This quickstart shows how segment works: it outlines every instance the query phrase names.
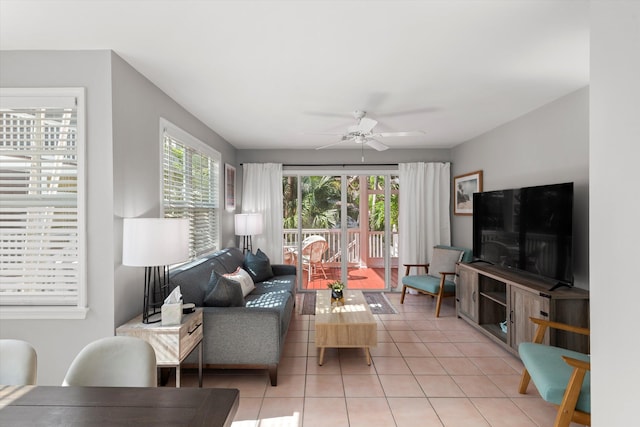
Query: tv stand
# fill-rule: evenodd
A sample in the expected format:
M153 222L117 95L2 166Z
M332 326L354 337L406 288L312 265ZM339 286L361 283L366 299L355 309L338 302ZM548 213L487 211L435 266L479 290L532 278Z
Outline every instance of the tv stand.
M519 343L533 341L536 327L528 318L533 317L589 328L589 291L573 287L549 288L549 282L498 266L481 263L467 264L459 263L457 269L456 298L456 311L458 316L517 356ZM588 337L551 329L545 337L545 343L589 354ZM499 326L506 321L506 332Z
M572 286L566 283L560 282L557 283L549 289L549 292L553 291L560 288L561 287L565 287L572 288Z

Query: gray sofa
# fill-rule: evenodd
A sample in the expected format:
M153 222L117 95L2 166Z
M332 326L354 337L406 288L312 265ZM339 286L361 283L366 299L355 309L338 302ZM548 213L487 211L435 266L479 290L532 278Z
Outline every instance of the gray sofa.
M214 270L221 274L232 273L239 267L247 269L244 264L246 258L238 248L227 248L205 257L172 270L170 276L170 289L180 286L184 303L193 303L203 309L203 364L208 368L253 369L268 369L272 386L277 385L277 369L294 307L296 283L296 267L291 265L277 264L270 265L273 276L255 284L256 288L244 298L244 306L213 307L206 306L205 299L211 288L210 279ZM195 357L193 353L185 362L195 362Z

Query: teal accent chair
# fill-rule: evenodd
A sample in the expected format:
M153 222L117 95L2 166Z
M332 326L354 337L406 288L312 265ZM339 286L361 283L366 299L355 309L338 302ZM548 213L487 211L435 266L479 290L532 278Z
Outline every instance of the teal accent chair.
M405 275L402 279L403 288L401 298L401 304L403 304L407 288L413 289L420 293L426 294L431 296L437 298L436 309L436 317L439 317L440 310L443 298L455 296L455 286L456 264L459 262L470 262L472 259L472 251L469 249L451 246L437 245L434 249L431 261L430 263L409 264L403 264L405 267ZM410 271L412 267L425 269L426 274L420 275L419 274L411 275Z
M572 421L584 425L591 425L590 409L590 355L548 345L542 344L546 330L550 328L586 335L590 334L588 329L531 317L531 321L538 325L533 343L524 342L519 345L518 351L525 368L522 374L519 389L519 394L525 394L530 381L533 381L542 398L558 407L558 412L555 420L554 427L568 427Z

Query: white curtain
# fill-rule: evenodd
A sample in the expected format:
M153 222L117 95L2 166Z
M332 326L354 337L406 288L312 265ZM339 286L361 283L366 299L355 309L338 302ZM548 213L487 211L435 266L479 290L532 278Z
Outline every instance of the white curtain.
M252 237L252 243L254 253L259 248L267 255L272 263L283 263L283 240L282 211L283 207L282 186L282 164L268 163L243 164L243 178L242 213L258 212L263 214L263 234Z
M422 163L399 163L400 192L399 197L399 267L406 263L424 263L430 260L433 250L433 246L440 244L451 245L450 218L450 163ZM398 284L400 284L405 269L401 266L398 270Z

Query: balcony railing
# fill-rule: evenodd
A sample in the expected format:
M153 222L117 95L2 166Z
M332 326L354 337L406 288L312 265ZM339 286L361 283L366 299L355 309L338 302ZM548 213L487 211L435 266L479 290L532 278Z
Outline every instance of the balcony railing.
M381 266L385 251L384 231L374 231L368 232L366 242L368 250L363 254L361 250L361 229L357 228L347 229L347 247L345 252L347 255L347 261L349 264L366 265L372 266L374 264ZM302 240L310 236L318 235L324 238L327 242L329 248L325 257L325 262L331 262L340 263L342 259L343 253L341 245L341 231L333 229L303 229L301 235ZM297 247L298 243L298 231L295 229L284 229L284 238L285 246L292 247ZM398 232L392 232L391 237L390 258L397 258L398 254Z

